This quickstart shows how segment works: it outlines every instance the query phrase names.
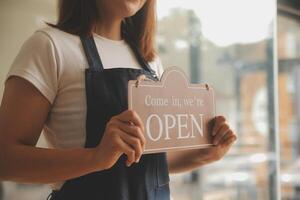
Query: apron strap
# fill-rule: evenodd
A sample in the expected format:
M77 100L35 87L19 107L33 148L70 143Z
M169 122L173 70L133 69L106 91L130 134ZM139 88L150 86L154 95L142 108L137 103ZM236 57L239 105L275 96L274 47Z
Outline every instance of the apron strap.
M95 42L93 37L80 37L83 47L90 69L91 69L94 71L101 71L104 69L103 66L102 62L97 49Z
M89 37L80 37L87 59L90 68L95 71L100 71L104 70L104 68L100 57L93 37ZM137 60L142 67L142 68L151 73L153 77L157 78L156 72L152 69L151 68L149 64L143 57L140 52L140 51L135 43L131 40L127 34L123 34L126 41L129 45L133 51Z
M129 45L133 51L137 59L140 64L145 70L150 72L151 73L153 77L157 78L156 72L150 67L149 63L145 60L140 51L137 45L137 44L134 43L126 33L123 33L124 37L126 41Z

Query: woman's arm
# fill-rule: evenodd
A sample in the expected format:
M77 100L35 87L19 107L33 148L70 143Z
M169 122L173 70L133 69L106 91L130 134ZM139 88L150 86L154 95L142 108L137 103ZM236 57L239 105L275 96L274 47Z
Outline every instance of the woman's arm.
M210 148L204 149L188 150L184 151L168 152L167 155L169 170L170 173L179 173L193 170L202 166L219 160L228 152L230 148L237 138L233 132L226 123L225 118L221 116L215 118L215 121L212 133L214 138L213 137L213 142L214 146Z
M0 109L0 179L20 182L41 183L45 183L56 182L79 176L94 171L96 166L93 163L94 155L93 150L84 149L60 150L36 148L35 146L39 137L51 106L44 96L32 85L24 79L14 76L7 80L2 103Z
M51 105L33 85L24 79L12 76L6 83L4 95L0 111L0 179L19 182L32 183L48 183L59 182L81 176L95 171L99 171L111 168L116 162L122 154L127 154L127 159L126 163L129 167L133 162L138 162L145 147L145 139L143 135L144 128L141 119L134 111L128 110L118 115L111 118L107 125L101 141L99 145L92 149L88 149L82 148L66 150L52 149L44 149L35 147L46 119L48 115Z

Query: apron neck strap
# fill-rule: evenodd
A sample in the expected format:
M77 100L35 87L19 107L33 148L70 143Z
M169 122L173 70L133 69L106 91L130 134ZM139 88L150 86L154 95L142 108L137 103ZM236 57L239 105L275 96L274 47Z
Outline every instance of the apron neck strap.
M137 44L134 43L126 33L123 33L124 37L126 41L129 45L133 51L139 63L145 70L150 72L156 79L157 77L156 72L151 68L149 64L144 58L141 53L140 49L139 49Z
M92 36L90 37L80 37L83 47L89 66L89 68L93 70L94 71L102 71L104 68L100 57L98 51L93 37Z
M83 47L84 51L86 55L87 59L90 69L94 70L95 71L100 71L104 70L104 68L95 43L94 39L91 35L90 37L80 37ZM146 60L143 57L140 52L140 51L137 46L134 42L130 40L126 33L124 36L126 42L127 42L133 51L139 63L142 67L144 69L148 71L155 77L157 77L156 73L155 72L150 66Z

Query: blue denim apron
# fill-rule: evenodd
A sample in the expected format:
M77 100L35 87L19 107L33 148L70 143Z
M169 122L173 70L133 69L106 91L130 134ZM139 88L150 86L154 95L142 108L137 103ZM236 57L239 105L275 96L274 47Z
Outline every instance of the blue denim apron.
M110 169L88 174L65 182L65 183L59 191L54 191L50 194L49 199L54 200L170 200L169 178L167 162L165 153L143 155L139 163L135 163L130 168L125 165L126 156L122 155L115 165ZM85 71L86 91L87 104L86 137L85 148L91 148L96 147L100 142L104 132L107 123L111 117L119 114L128 109L127 89L129 80L135 80L139 75L144 74L148 78L157 81L157 77L149 65L141 55L136 45L128 39L125 39L133 51L142 69L122 68L104 69L93 37L82 37L81 41L90 67Z

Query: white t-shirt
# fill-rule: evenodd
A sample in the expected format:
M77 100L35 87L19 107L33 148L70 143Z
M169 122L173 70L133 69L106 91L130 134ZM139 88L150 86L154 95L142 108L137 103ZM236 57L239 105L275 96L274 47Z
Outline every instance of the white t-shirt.
M21 77L27 80L35 86L48 100L52 106L43 130L48 146L52 148L68 149L69 148L84 147L86 135L86 131L85 127L86 121L86 111L85 74L85 70L88 66L81 42L79 37L59 30L51 27L47 27L36 32L25 42L7 74L7 78L13 75ZM124 40L120 41L110 40L94 34L96 44L105 69L112 68L141 68L128 44ZM159 78L162 74L163 70L160 59L157 57L150 65L152 69L156 71ZM54 184L54 189L59 189L62 183Z

